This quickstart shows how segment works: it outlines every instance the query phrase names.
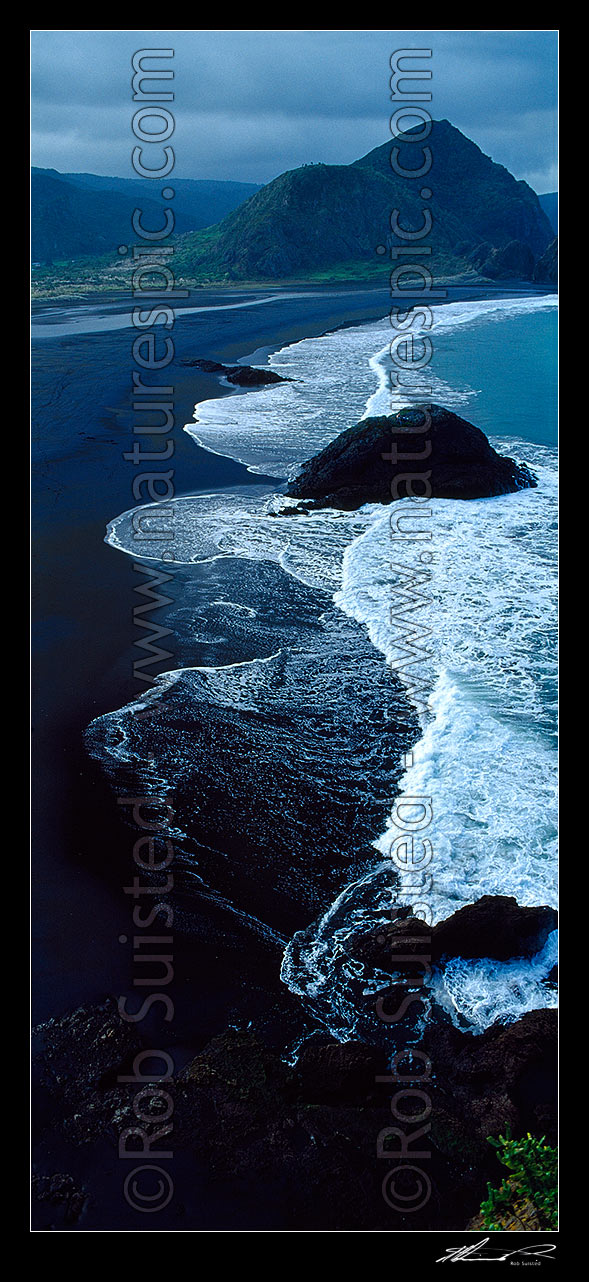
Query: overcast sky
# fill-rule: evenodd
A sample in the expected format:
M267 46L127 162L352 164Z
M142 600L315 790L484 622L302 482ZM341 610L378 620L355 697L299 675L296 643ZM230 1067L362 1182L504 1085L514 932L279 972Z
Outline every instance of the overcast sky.
M488 154L540 193L556 189L556 74L557 34L553 31L206 31L35 31L32 35L32 164L66 171L132 177L131 152L137 141L132 134L131 58L136 49L157 47L174 48L174 94L176 177L228 179L262 183L305 162L349 163L389 139L389 56L400 47L429 47L433 50L430 112L436 118L448 118Z

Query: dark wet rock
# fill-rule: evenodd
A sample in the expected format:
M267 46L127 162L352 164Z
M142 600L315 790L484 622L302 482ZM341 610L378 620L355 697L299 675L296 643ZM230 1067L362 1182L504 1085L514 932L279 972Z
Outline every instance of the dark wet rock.
M417 1077L424 1072L424 1053L431 1061L430 1077L416 1084L431 1100L432 1107L421 1146L430 1155L420 1163L432 1182L432 1196L419 1215L404 1215L385 1206L380 1187L387 1168L386 1153L399 1143L389 1104L399 1087L388 1080L382 1052L360 1043L307 1043L293 1069L286 1066L248 1033L229 1032L214 1040L184 1073L181 1131L221 1175L234 1172L253 1180L259 1172L284 1198L283 1214L289 1227L458 1227L477 1211L497 1161L486 1140L510 1127L514 1136L531 1131L554 1138L556 1123L556 1016L554 1011L537 1011L506 1027L497 1025L478 1038L449 1026L429 1025L417 1043L422 1058L397 1065L399 1073ZM405 1096L403 1111L417 1113L425 1108L422 1095L414 1104ZM404 1132L418 1127L408 1120L400 1126ZM380 1136L384 1157L377 1159L377 1141Z
M174 1099L173 1148L187 1179L196 1169L208 1172L209 1183L219 1182L227 1208L245 1196L250 1204L249 1227L312 1230L458 1228L477 1213L489 1179L496 1175L496 1159L485 1139L510 1127L514 1136L531 1131L552 1140L555 1132L556 1015L554 1011L537 1011L506 1027L496 1026L477 1038L448 1025L428 1024L416 1043L422 1058L407 1056L397 1069L425 1093L412 1100L406 1083L391 1082L384 1051L360 1042L339 1043L326 1036L306 1042L293 1066L252 1031L232 1028L213 1038L167 1086ZM137 1088L127 1083L112 1087L112 1078L136 1048L112 1001L44 1025L41 1053L52 1085L53 1114L50 1127L80 1156L80 1137L113 1150L122 1131L137 1122L133 1104ZM398 1125L403 1133L426 1126L420 1145L427 1155L419 1164L431 1183L431 1196L414 1215L387 1205L381 1189L386 1172L397 1165ZM49 1207L50 1228L57 1214L77 1216L85 1205L83 1185L67 1176L54 1176L54 1167L39 1175L35 1195ZM405 1122L392 1116L391 1100L402 1088ZM409 1118L425 1108L431 1098L431 1113L419 1124ZM81 1150L91 1162L93 1148L86 1142ZM149 1113L149 1101L142 1097L141 1113ZM182 1201L182 1179L176 1193Z
M262 1047L253 1034L231 1031L214 1040L184 1073L179 1128L201 1158L208 1162L218 1178L232 1176L267 1187L278 1200L280 1220L285 1228L326 1229L396 1228L411 1220L392 1211L383 1201L381 1185L388 1161L377 1160L377 1138L390 1124L390 1089L375 1079L386 1076L385 1054L358 1043L312 1043L303 1048L296 1067L289 1068ZM442 1180L446 1178L448 1161L432 1147ZM464 1195L464 1172L456 1162L454 1184ZM472 1184L472 1146L466 1146L465 1163ZM480 1201L478 1188L468 1207L476 1210ZM435 1223L444 1199L436 1199L433 1215Z
M539 283L543 283L557 285L558 281L558 238L555 238L553 242L548 246L543 255L539 258L534 270L534 280Z
M185 359L180 362L183 366L193 367L198 369L205 373L223 373L226 368L223 364L212 360L211 359Z
M206 373L223 374L229 382L237 386L252 387L292 381L284 376L279 375L270 369L260 369L244 365L228 366L221 363L206 359L186 359L180 364L196 368Z
M288 484L287 495L314 501L314 506L353 510L367 502L387 504L412 492L416 496L462 499L489 497L536 486L536 479L526 466L496 453L482 431L451 411L432 403L403 409L395 415L366 419L341 433L324 450L304 464L298 476ZM508 430L509 418L496 429Z
M503 1133L510 1125L514 1136L530 1132L539 1136L545 1135L548 1143L555 1143L557 1135L557 1076L558 1016L554 1008L527 1012L517 1021L507 1025L495 1024L479 1036L461 1032L449 1025L427 1027L419 1047L428 1052L434 1065L436 1078L450 1111L468 1121L469 1131L476 1139Z
M134 1026L121 1018L115 1000L110 998L105 1003L80 1008L62 1017L51 1020L34 1031L33 1050L33 1070L39 1085L38 1094L42 1112L50 1123L53 1119L56 1127L65 1129L70 1140L77 1144L84 1144L95 1138L111 1120L124 1093L117 1079L128 1072L143 1043Z
M385 1050L357 1041L343 1043L330 1041L320 1044L313 1040L304 1045L298 1058L297 1069L302 1097L311 1102L360 1104L377 1101L381 1093L376 1083L377 1076L386 1074L388 1070L388 1057Z
M242 366L237 366L232 368L228 368L226 372L227 381L238 386L250 387L293 381L268 369L261 370L254 367Z
M473 904L467 905L433 927L414 917L397 918L378 929L363 935L351 936L347 951L373 969L377 968L393 974L411 968L407 959L425 955L435 965L446 959L460 957L467 959L487 957L503 961L518 957L532 957L542 948L551 932L557 928L558 913L548 906L522 908L512 896L484 896Z
M62 1084L71 1074L87 1090L111 1080L121 1064L140 1047L141 1041L133 1025L121 1018L115 1000L109 997L103 1004L79 1008L69 1015L51 1020L40 1027L39 1032L45 1050L44 1059L48 1074L56 1084Z
M314 505L310 504L306 505L302 504L297 504L296 506L292 506L268 513L268 515L274 518L283 517L302 516L309 516L314 509Z
M432 937L434 957L490 957L501 960L519 957L532 957L542 948L551 932L557 928L558 918L557 911L548 906L532 907L521 907L513 897L499 896L484 896L472 905L468 905L434 927Z
M348 952L371 968L394 972L402 959L419 955L431 955L432 928L418 918L408 915L402 919L397 918L376 930L351 936L345 945Z
M62 1226L71 1226L77 1223L81 1216L88 1199L85 1190L79 1187L70 1175L58 1173L51 1176L33 1175L32 1182L32 1201L34 1226L38 1229L58 1229Z

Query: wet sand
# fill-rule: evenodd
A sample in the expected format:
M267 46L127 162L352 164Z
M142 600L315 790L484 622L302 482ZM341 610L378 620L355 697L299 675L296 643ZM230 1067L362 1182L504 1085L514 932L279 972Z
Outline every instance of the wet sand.
M75 304L35 305L35 321L45 332L33 343L34 681L34 1016L42 1020L78 1004L128 989L129 959L117 940L128 928L128 904L122 890L131 841L117 819L116 807L103 781L90 769L81 737L91 718L125 704L140 691L132 674L136 633L132 619L136 578L131 561L104 543L105 526L114 516L136 504L131 491L136 468L122 457L134 441L131 393L133 330L101 328L95 333L76 331L80 316L87 331L95 312L98 319L120 314L130 303L120 298ZM175 360L165 373L173 387L176 418L173 465L176 494L261 481L240 465L200 449L182 429L198 400L237 393L181 362L202 357L230 363L255 353L258 364L268 352L299 339L386 316L391 306L387 289L348 289L251 293L251 308L243 291L199 291L187 302L206 310L178 312L174 330ZM225 996L216 1012L215 986L226 996L235 986L220 967L202 995L207 1012L206 1029L224 1025ZM453 290L448 302L486 292L488 296L521 292L517 290ZM51 336L57 319L63 320L63 336Z
M83 313L86 331L92 316L87 302L77 305L35 308L47 317L44 334L33 342L34 666L34 895L33 1017L35 1023L113 995L133 994L129 901L122 891L130 876L133 832L122 827L114 798L85 753L81 736L92 718L127 703L139 691L133 676L136 634L132 616L137 579L132 560L103 543L106 524L135 503L131 487L137 469L122 457L133 443L131 330L104 327L95 333L80 331L75 318ZM175 389L175 493L261 482L240 465L201 450L182 429L200 399L239 394L180 362L203 357L229 363L255 354L255 364L285 343L387 315L390 305L388 290L308 292L253 307L179 314L175 330L176 360L165 376ZM279 979L280 949L262 946L232 930L228 917L211 906L202 939L177 934L174 941L176 1018L162 1033L161 1019L143 1022L142 1033L170 1052L178 1070L217 1033L250 1023L275 1047L291 1046L306 1029L301 1007ZM42 1175L69 1170L91 1196L82 1228L93 1230L146 1228L129 1214L121 1192L121 1173L114 1143L69 1144L43 1113L42 1091L36 1088L36 1164ZM271 1188L256 1187L255 1207L248 1187L228 1186L180 1150L173 1160L180 1210L148 1227L247 1230L265 1216L262 1227L283 1228ZM95 308L103 319L120 312L128 303L100 299ZM182 594L182 577L166 586L167 595ZM58 313L64 320L63 332L51 336ZM473 291L455 291L448 302L473 295ZM488 296L520 291L494 290ZM174 651L174 636L164 643Z
M128 989L129 961L117 938L128 929L128 907L118 866L125 853L114 804L102 781L89 769L81 737L91 718L121 705L139 693L132 672L136 634L131 617L137 578L131 562L103 542L107 521L135 504L131 489L136 469L122 456L132 445L133 412L131 407L132 331L122 329L35 339L33 348L34 731L34 1018L42 1020L84 1002ZM174 330L176 358L165 374L175 389L174 471L177 494L260 481L241 466L200 450L182 429L200 399L233 394L216 379L182 365L182 360L204 357L231 363L262 347L270 351L288 342L387 314L387 291L364 291L282 298L267 306L179 315Z

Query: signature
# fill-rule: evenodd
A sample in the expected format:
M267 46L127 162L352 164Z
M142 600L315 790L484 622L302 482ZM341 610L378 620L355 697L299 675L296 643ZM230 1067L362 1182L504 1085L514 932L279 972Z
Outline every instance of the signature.
M447 1248L445 1255L439 1258L436 1262L454 1262L473 1261L477 1262L488 1261L505 1261L515 1256L549 1258L556 1250L556 1243L545 1243L528 1246L514 1250L505 1251L499 1245L487 1247L491 1238L487 1237L471 1245Z

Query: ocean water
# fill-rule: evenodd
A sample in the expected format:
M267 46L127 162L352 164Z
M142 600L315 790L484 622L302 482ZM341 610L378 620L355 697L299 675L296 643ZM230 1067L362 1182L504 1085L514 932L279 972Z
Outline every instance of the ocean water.
M334 794L333 807L347 827L324 845L330 873L318 899L322 908L286 941L282 977L322 1025L339 1038L367 1032L363 1000L375 984L349 949L352 936L388 920L393 907L406 903L432 924L483 894L513 895L523 905L556 904L555 738L556 734L556 297L530 297L454 303L435 308L430 336L435 347L427 397L456 410L485 430L495 448L531 466L539 487L488 500L396 504L421 537L414 541L394 537L390 509L368 504L357 513L317 512L305 517L277 515L289 502L266 486L174 500L119 515L109 526L106 541L133 557L157 562L160 523L174 527L174 563L187 569L187 601L175 624L187 636L186 665L158 683L184 706L230 707L234 718L264 718L264 735L254 750L269 757L290 702L309 689L308 717L329 710L314 739L304 744L306 789L327 736L341 735L346 718L333 693L343 672L347 716L360 729L343 747L362 762L351 789L362 820L356 827ZM343 429L369 415L390 413L405 402L390 387L390 325L385 320L294 343L269 357L270 367L293 381L199 405L187 430L205 449L242 461L253 471L285 479ZM556 941L553 936L536 959L453 961L431 981L435 996L460 1027L478 1033L497 1019L507 1020L557 999L546 978L554 962ZM137 714L149 699L94 721L89 733L89 749L113 772L142 756ZM414 817L425 799L430 807L428 859L420 873L403 874L391 858L400 800ZM275 603L303 589L317 597L310 633L297 635L298 597L291 602L288 634L268 625L270 566ZM192 609L193 573L230 573L232 589ZM267 847L278 869L283 853L279 813ZM318 833L331 832L327 782L322 793ZM238 913L243 887L229 878L221 890ZM155 768L169 783L175 768L163 745ZM402 723L401 705L407 709L392 768L391 725ZM309 842L296 816L302 875ZM176 764L191 752L185 736L173 741ZM190 866L192 831L188 822L182 829L186 862ZM218 628L221 617L227 649L220 662ZM334 788L337 753L324 776ZM355 645L362 679L353 674ZM195 854L195 875L204 876Z

